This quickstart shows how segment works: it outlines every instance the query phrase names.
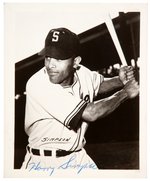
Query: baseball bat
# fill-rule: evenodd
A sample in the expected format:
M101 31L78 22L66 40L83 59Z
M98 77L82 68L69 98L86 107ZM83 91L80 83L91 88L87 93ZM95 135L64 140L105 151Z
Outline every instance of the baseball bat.
M106 19L105 22L109 31L110 35L111 35L112 39L117 51L121 61L122 65L125 66L127 65L127 61L126 60L122 49L118 38L114 27L111 19L110 15L109 13L107 17L106 15Z

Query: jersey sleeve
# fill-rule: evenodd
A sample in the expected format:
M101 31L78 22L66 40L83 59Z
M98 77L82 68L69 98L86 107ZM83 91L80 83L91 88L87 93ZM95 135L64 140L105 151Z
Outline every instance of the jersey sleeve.
M35 81L30 81L27 83L26 90L26 91L28 99L30 99L30 104L32 104L32 107L39 107L45 112L52 117L63 124L70 129L71 129L70 123L72 119L73 120L76 122L78 122L79 121L83 111L87 104L86 101L74 96L71 94L65 91L62 86L55 84L57 85L50 84L50 85L42 83L42 85Z
M92 81L93 87L95 94L95 96L97 96L100 88L101 83L104 81L104 76L95 71L93 71L91 72L92 76L91 74L92 78Z
M90 97L90 102L93 102L93 99L98 95L100 86L101 86L101 84L104 80L104 76L100 74L96 71L92 71L86 67L82 65L80 65L78 71L77 69L77 74L79 78L81 85L84 96L89 95Z

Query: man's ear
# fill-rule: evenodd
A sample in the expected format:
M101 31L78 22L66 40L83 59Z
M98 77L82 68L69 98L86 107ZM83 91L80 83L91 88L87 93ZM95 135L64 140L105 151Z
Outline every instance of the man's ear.
M76 69L77 69L82 59L80 56L78 56L74 58L74 63L73 67Z

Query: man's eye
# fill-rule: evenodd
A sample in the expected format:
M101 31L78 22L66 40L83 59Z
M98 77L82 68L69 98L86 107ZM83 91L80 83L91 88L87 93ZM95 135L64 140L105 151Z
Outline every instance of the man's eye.
M48 56L45 56L45 59L52 59Z
M64 60L59 59L56 61L60 62Z

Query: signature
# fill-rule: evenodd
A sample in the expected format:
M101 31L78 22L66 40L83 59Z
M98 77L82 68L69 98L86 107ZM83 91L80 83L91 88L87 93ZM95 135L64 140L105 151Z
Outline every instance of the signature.
M92 163L76 164L74 162L76 158L76 155L73 155L73 156L68 159L70 160L68 160L62 164L57 167L53 167L49 166L47 167L43 167L41 166L41 162L36 163L34 162L30 163L28 167L29 171L41 171L49 173L49 176L53 175L56 170L61 169L65 170L70 168L72 169L76 169L76 172L77 174L82 173L80 172L86 169L98 169L96 165L97 164Z
M97 169L97 167L94 163L90 163L78 164L73 164L74 159L75 161L76 155L75 155L73 156L69 159L69 160L58 167L60 169L65 169L72 168L77 169L77 174L78 174L84 169Z

